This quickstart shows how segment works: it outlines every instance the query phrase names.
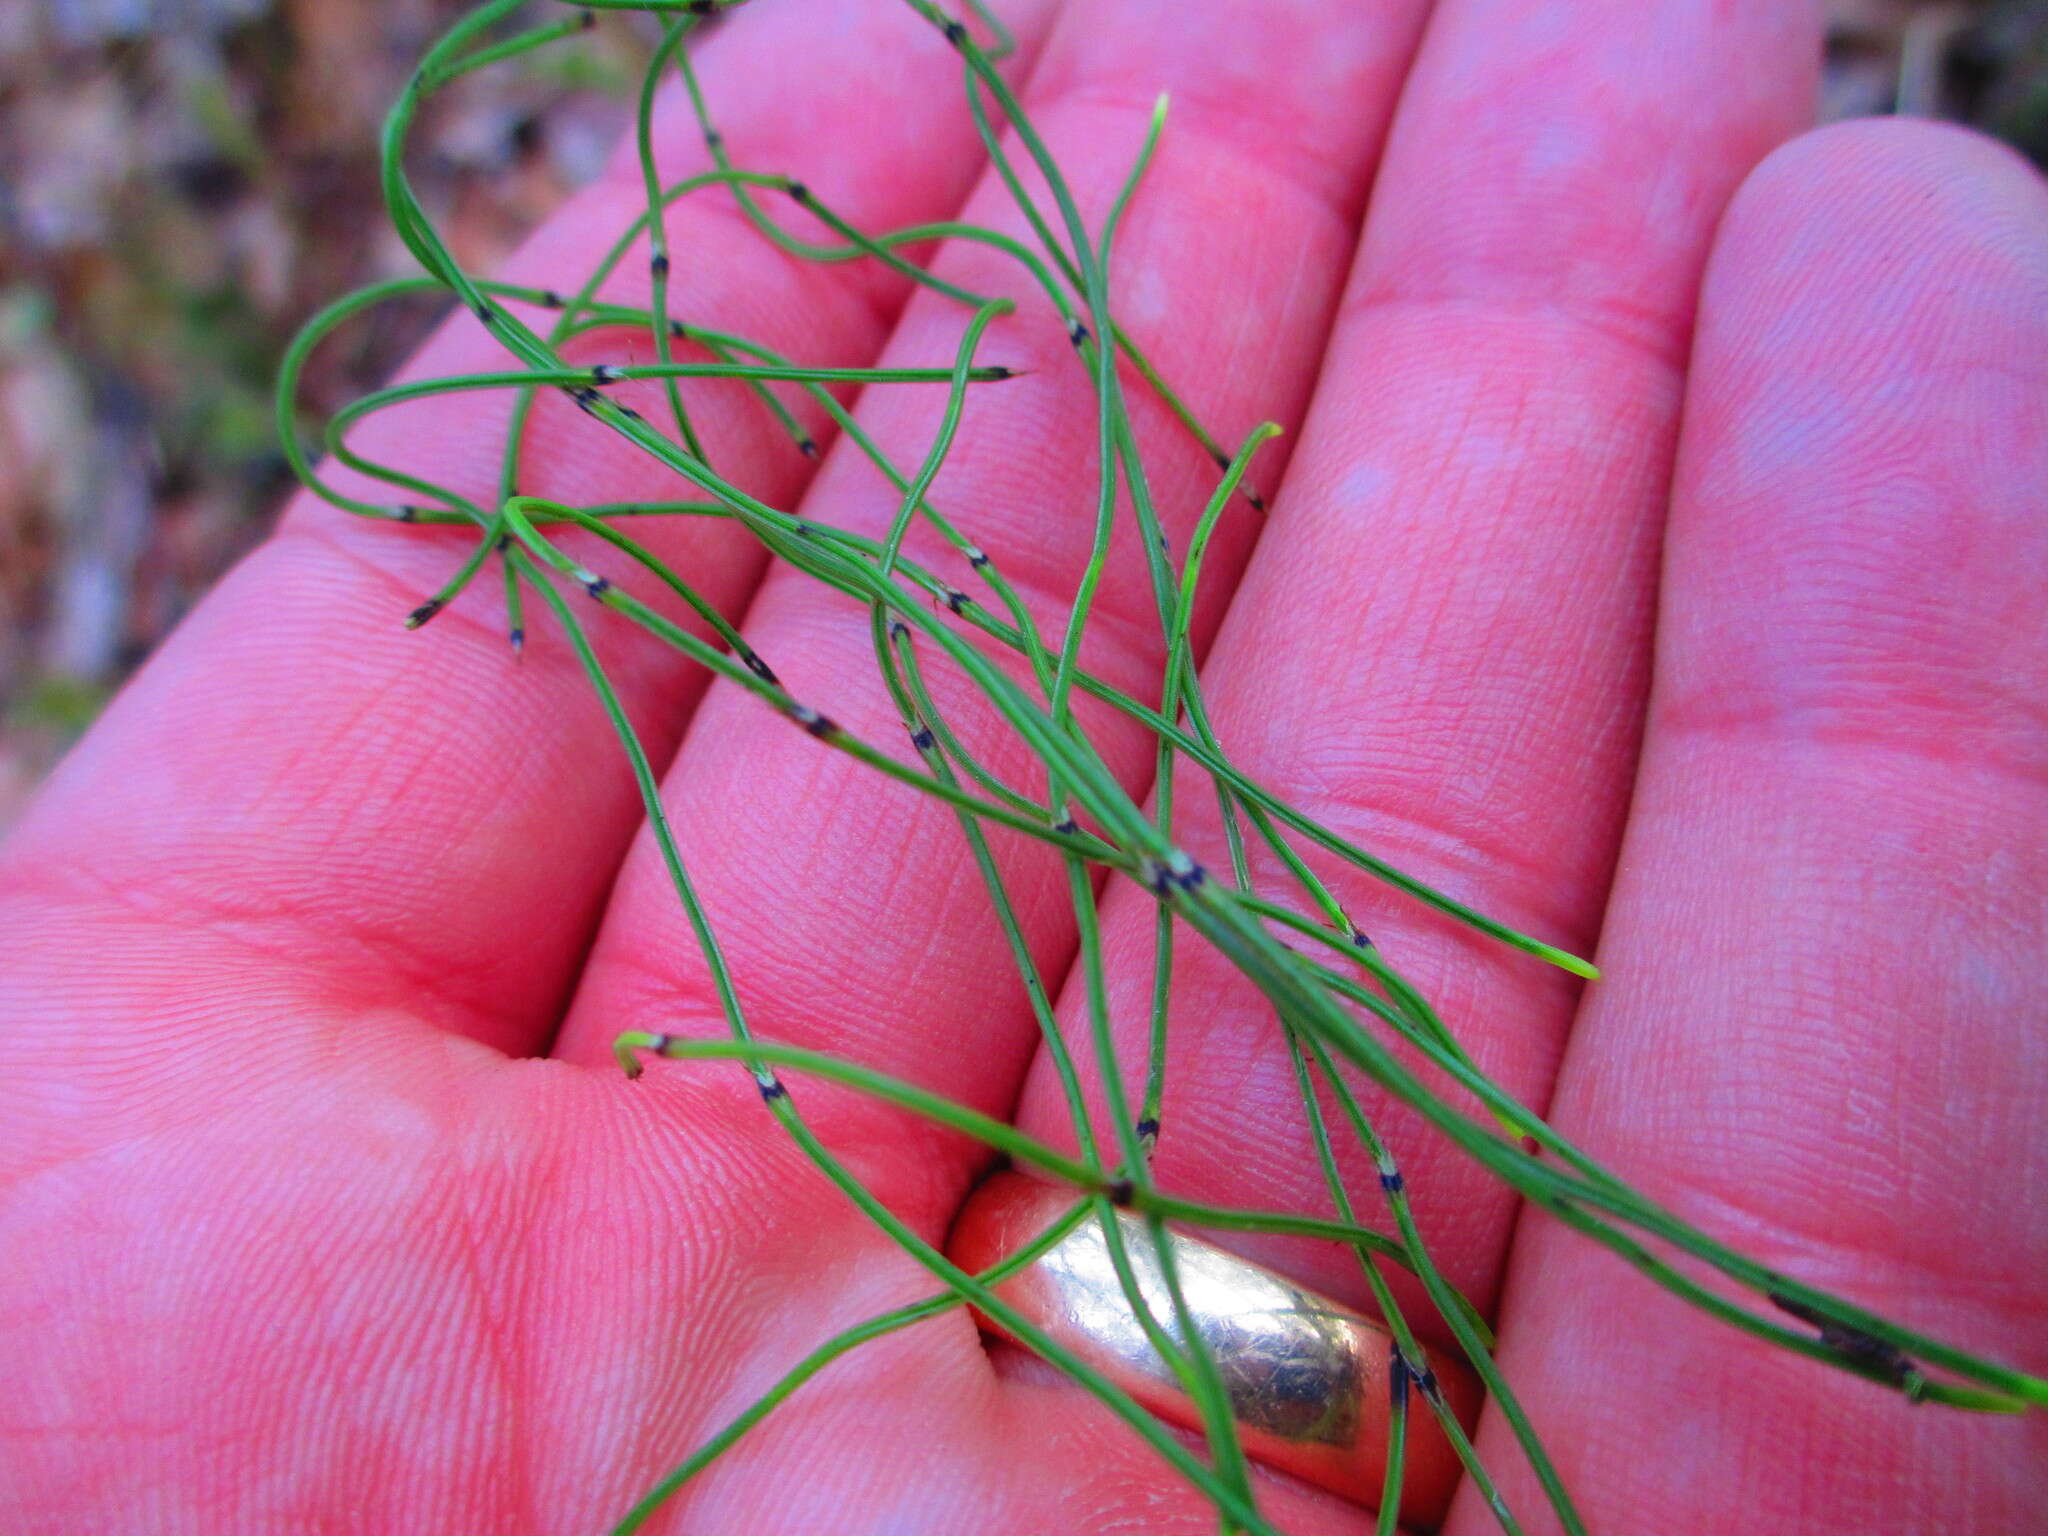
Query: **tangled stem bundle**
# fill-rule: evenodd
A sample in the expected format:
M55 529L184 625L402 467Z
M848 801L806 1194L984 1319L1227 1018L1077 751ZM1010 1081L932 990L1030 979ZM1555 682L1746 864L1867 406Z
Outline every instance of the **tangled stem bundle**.
M1758 1337L1933 1404L2010 1413L2048 1402L2048 1385L1900 1327L1731 1251L1607 1172L1486 1077L1436 1012L1353 923L1303 856L1310 844L1536 960L1593 978L1590 964L1479 914L1356 848L1238 771L1210 723L1191 650L1192 615L1207 542L1233 497L1260 504L1247 472L1274 425L1255 429L1234 454L1213 440L1110 311L1108 276L1117 227L1164 127L1164 101L1101 228L1088 230L1058 167L998 70L1009 40L978 4L975 31L926 0L903 3L956 48L979 137L1038 245L960 221L864 234L789 174L735 167L707 111L685 40L734 0L604 0L529 30L505 30L527 0L488 0L432 48L385 128L384 181L391 218L427 276L369 287L330 306L297 338L280 379L279 422L296 470L328 502L365 518L471 527L475 547L407 622L425 624L494 562L503 578L512 646L523 645L529 597L551 612L608 712L640 787L653 833L718 991L732 1038L706 1042L633 1029L616 1042L629 1075L646 1053L749 1067L770 1112L818 1167L943 1288L824 1343L646 1496L617 1529L626 1533L821 1368L862 1343L969 1301L1121 1417L1214 1502L1224 1529L1265 1533L1217 1365L1189 1320L1164 1223L1316 1236L1351 1246L1395 1341L1396 1396L1378 1530L1391 1532L1400 1504L1407 1390L1413 1384L1509 1533L1520 1529L1443 1396L1384 1271L1390 1264L1414 1274L1520 1442L1566 1531L1584 1530L1566 1490L1493 1358L1488 1325L1445 1279L1419 1235L1397 1160L1358 1100L1347 1070L1405 1104L1494 1175L1687 1301ZM663 812L655 772L588 638L582 603L606 608L761 700L818 741L954 809L1062 1082L1078 1150L1069 1157L1005 1124L858 1064L758 1040ZM423 99L461 75L575 37L592 9L649 12L664 26L638 95L637 143L647 206L573 292L485 281L464 271L425 216L404 174L407 133ZM993 560L927 498L974 392L1014 376L978 356L985 331L1012 303L940 280L898 252L940 239L977 242L1013 260L1064 321L1096 402L1098 486L1092 547L1059 636L1045 634ZM1336 1219L1208 1206L1166 1195L1149 1172L1164 1088L1175 926L1190 926L1265 994L1290 1054ZM804 261L877 261L972 312L955 357L922 368L810 368L748 339L672 317L666 210L698 196L732 197L766 240ZM969 1136L1073 1186L1076 1203L1038 1242L984 1275L967 1275L876 1200L810 1129L782 1081L783 1070L839 1081ZM797 699L714 606L624 529L641 515L735 519L769 554L869 609L874 659L915 751L908 762L838 725L818 702ZM448 293L472 311L506 350L506 370L404 384L367 395L326 424L326 454L404 497L369 502L323 481L295 434L297 377L312 346L367 308L407 296ZM1137 1319L1203 1415L1211 1460L1199 1461L1149 1412L998 1299L991 1287L1084 1220L1098 1221ZM778 390L807 396L896 490L896 512L881 540L805 519L748 494L713 465L690 421L684 380L740 380L807 457L820 450ZM1096 1061L1115 1146L1102 1146L986 832L991 824L1055 848L1066 866ZM696 489L692 501L580 506L518 493L523 430L539 390L556 389ZM431 393L516 390L493 505L351 450L347 432L370 414ZM1135 699L1079 665L1120 502L1145 553L1166 663L1158 698ZM1098 870L1140 882L1158 902L1149 1050L1135 1104L1110 1031L1095 881ZM1126 377L1160 399L1216 461L1220 476L1177 570L1161 532L1125 395ZM895 463L861 428L831 386L944 383L947 407L917 466ZM1044 791L1033 796L985 768L935 703L934 664L966 678L1044 769ZM1077 690L1145 727L1157 741L1151 812L1121 787L1074 708ZM670 186L657 177L650 126L657 84L679 73L715 168ZM565 553L550 536L565 526L590 530L699 615L716 640L703 639ZM1338 1169L1322 1094L1374 1160L1395 1236L1367 1228ZM1219 804L1230 870L1206 871L1174 837L1187 774ZM571 366L560 352L576 336L624 327L652 337L654 364ZM1129 1206L1147 1222L1173 1315L1156 1317L1142 1295L1112 1205ZM645 247L653 280L645 309L597 298L628 252ZM903 551L907 533L921 519L959 559L961 586ZM660 380L665 419L653 422L605 392L626 380ZM786 231L765 204L786 198L837 237L821 245ZM1051 195L1050 213L1028 189L998 130L1007 130ZM1254 846L1276 858L1288 888L1261 892L1250 871ZM1407 1064L1419 1058L1451 1086L1442 1092ZM544 335L521 315L553 314Z

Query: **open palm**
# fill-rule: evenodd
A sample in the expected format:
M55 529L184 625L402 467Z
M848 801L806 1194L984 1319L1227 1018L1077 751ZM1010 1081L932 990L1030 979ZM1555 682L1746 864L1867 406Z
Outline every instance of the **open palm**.
M1339 871L1330 877L1492 1075L1649 1192L1747 1252L2021 1367L2048 1366L2044 998L2035 969L2047 912L2048 193L2005 153L1947 129L1865 124L1805 137L1817 22L1785 0L1291 0L1285 4L1018 0L1024 98L1098 220L1163 88L1174 116L1117 246L1121 317L1226 439L1272 415L1296 445L1264 526L1245 508L1212 545L1199 631L1213 716L1244 768L1352 839L1515 926L1602 958L1593 993ZM597 1532L821 1338L933 1287L787 1143L740 1072L669 1063L628 1084L609 1059L619 1029L717 1034L718 1008L597 700L545 625L515 666L489 603L468 597L416 637L395 623L460 557L439 531L371 529L308 501L185 624L51 783L0 864L0 1524L10 1531ZM2008 1532L2048 1502L2040 1425L1938 1414L1715 1327L1538 1216L1389 1106L1422 1222L1453 1279L1498 1320L1504 1361L1596 1532ZM952 814L868 773L616 624L599 641L665 774L673 821L761 1034L865 1061L1062 1141L1072 1133ZM951 1312L834 1365L690 1487L662 1516L675 1531L1207 1532L1214 1513L1093 1402ZM734 159L801 175L865 229L1010 209L978 155L951 54L886 0L761 0L701 50ZM1055 316L1023 293L982 350L1035 374L978 395L936 491L1027 594L1070 591L1092 520L1094 407ZM1192 943L1179 955L1158 1180L1216 1203L1321 1208L1287 1053L1256 993ZM674 310L820 362L950 361L963 316L873 265L811 266L773 254L715 198L673 212ZM880 741L896 718L867 657L867 612L761 557L732 525L677 520L649 540L733 615L796 693ZM987 1162L980 1150L848 1091L794 1077L808 1118L895 1211L936 1242ZM692 395L711 454L761 495L822 521L879 533L892 504L853 455L809 469L744 395ZM531 493L591 501L661 497L664 473L552 397L530 427ZM503 403L391 415L376 446L481 496L494 485ZM579 274L641 206L631 155L530 243L513 276ZM1138 552L1117 547L1089 666L1143 694L1162 665ZM1102 901L1115 1013L1141 1059L1153 905L1120 883ZM1057 861L1005 846L1021 917L1046 975L1064 975L1075 942ZM1163 517L1184 537L1216 473L1146 400ZM860 415L881 443L914 458L941 408L935 390L870 391ZM1290 1532L1361 1530L1359 1510L1262 1473L1264 1507ZM1275 1241L1255 1256L1361 1303L1345 1254ZM423 371L495 366L497 348L465 315L431 344ZM1534 1530L1543 1506L1491 1419L1480 1444ZM934 259L959 281L1015 292L999 258L948 247ZM1142 790L1148 739L1104 727L1110 759ZM703 163L684 115L668 113L664 170ZM1020 747L985 733L993 767L1021 772ZM1462 1496L1451 1529L1487 1530L1484 1503Z

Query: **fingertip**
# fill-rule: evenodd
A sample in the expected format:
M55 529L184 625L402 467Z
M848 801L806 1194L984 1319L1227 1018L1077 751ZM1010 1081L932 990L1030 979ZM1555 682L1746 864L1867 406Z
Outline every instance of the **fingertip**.
M1999 755L2039 753L2024 727L2027 658L2048 644L2029 618L2048 547L2040 535L2038 487L2048 472L2048 184L2017 155L1980 135L1948 125L1891 119L1843 123L1797 139L1759 165L1729 209L1708 274L1692 367L1666 569L1665 651L1719 659L1660 675L1662 722L1745 719L1809 733L1849 727L1894 741L1971 740Z
M1872 467L1909 455L1923 470L1996 422L2021 439L2041 420L2041 386L2048 383L2048 183L2015 152L1977 133L1944 123L1868 118L1818 129L1778 149L1750 175L1724 218L1706 282L1687 431L1689 440L1718 440L1739 426L1750 444L1736 459L1756 470L1828 457Z
M1981 134L1948 123L1879 117L1832 124L1794 139L1763 160L1746 180L1723 221L1711 284L1788 278L1828 294L1830 305L1875 290L1898 304L1955 296L1937 291L1967 281L1975 298L2002 299L2038 317L2048 277L2048 182L2015 151Z
M1887 186L1899 199L1916 203L1947 197L1989 209L2000 199L2031 198L2048 212L2048 183L2017 151L1971 128L1940 121L1899 117L1849 119L1819 127L1787 142L1763 160L1748 180L1753 188L1779 181L1806 179L1857 197Z
M1846 473L1925 480L1937 464L1984 471L2006 446L2021 451L2043 421L2043 386L2048 384L2048 183L2016 153L1982 135L1949 124L1869 118L1818 129L1782 147L1751 173L1722 223L1705 283L1687 412L1687 457L1711 462L1725 475L1756 486L1831 464ZM1983 502L1951 485L1947 499L1955 508Z

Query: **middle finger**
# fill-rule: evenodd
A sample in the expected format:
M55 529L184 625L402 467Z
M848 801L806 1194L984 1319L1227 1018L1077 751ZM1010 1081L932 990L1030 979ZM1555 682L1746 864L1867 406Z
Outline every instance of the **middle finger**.
M1382 134L1422 16L1422 0L1316 0L1195 6L1104 0L1065 7L1025 92L1025 103L1095 230L1129 169L1158 91L1173 104L1158 155L1118 234L1112 284L1123 323L1226 442L1269 412L1286 423L1305 402ZM1035 1034L1031 1008L954 817L772 719L736 689L716 688L696 719L663 796L756 1027L771 1037L852 1057L997 1113L1009 1109ZM931 494L1021 590L1054 645L1091 539L1096 502L1095 407L1059 318L998 256L957 244L940 255L938 272L971 288L1018 295L1020 314L989 331L982 358L1032 368L1035 376L971 394L959 440ZM628 1020L672 1032L723 1032L704 966L653 849L645 839L623 874L561 1051L594 1060ZM747 617L747 636L796 695L870 741L901 742L896 713L876 676L867 610L786 569L770 575ZM1123 531L1113 552L1085 664L1144 694L1163 659L1143 620L1153 601L1135 542ZM1166 530L1177 548L1216 481L1216 468L1135 385L1131 407ZM1056 987L1074 939L1059 859L1008 841L997 849L1047 987ZM843 442L804 504L805 517L877 536L887 528L897 498ZM931 1198L930 1220L943 1221L972 1167L958 1153L931 1177L932 1134L901 1123L884 1139L894 1163L862 1163L879 1193ZM858 414L884 448L914 466L934 432L940 391L869 391ZM966 318L958 302L925 294L911 304L883 362L951 360ZM1029 753L949 689L949 713L995 773L1028 783ZM1151 762L1143 734L1127 729L1098 737L1127 785L1141 789ZM1253 531L1240 517L1212 545L1213 592L1225 593ZM993 176L973 198L966 217L1031 238ZM804 1091L830 1143L832 1102L817 1085ZM957 554L934 560L959 586L975 585Z

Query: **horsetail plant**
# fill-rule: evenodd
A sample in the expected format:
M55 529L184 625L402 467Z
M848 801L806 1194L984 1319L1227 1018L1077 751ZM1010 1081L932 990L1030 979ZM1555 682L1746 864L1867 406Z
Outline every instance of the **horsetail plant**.
M963 19L926 0L902 3L955 49L978 137L1037 244L959 220L863 233L786 168L738 167L708 110L687 42L737 0L599 0L525 30L506 30L529 0L487 0L434 44L386 121L382 178L391 221L425 275L366 287L321 311L292 344L279 378L278 423L292 466L317 496L358 517L470 528L475 542L445 583L404 618L425 625L492 563L504 580L511 647L522 646L530 597L552 616L605 708L638 783L655 841L715 984L731 1039L703 1042L636 1027L617 1036L619 1064L636 1076L645 1057L745 1066L771 1114L828 1178L939 1282L933 1294L825 1341L626 1512L615 1530L627 1534L829 1362L873 1339L971 1303L1124 1420L1214 1504L1222 1530L1266 1533L1216 1363L1188 1320L1164 1223L1321 1238L1353 1248L1395 1342L1390 1443L1378 1530L1395 1529L1411 1388L1437 1418L1506 1532L1520 1528L1452 1412L1384 1269L1413 1273L1518 1438L1563 1529L1584 1531L1567 1491L1491 1356L1491 1330L1435 1265L1412 1216L1400 1167L1352 1085L1360 1077L1413 1111L1489 1172L1688 1302L1761 1339L1886 1386L1912 1401L2009 1414L2048 1404L2048 1383L1945 1345L1747 1259L1655 1203L1573 1146L1488 1078L1429 1004L1349 918L1303 856L1312 846L1539 962L1594 979L1588 962L1485 917L1354 846L1237 770L1208 718L1190 640L1208 540L1233 497L1263 507L1249 471L1277 426L1260 426L1233 452L1214 439L1112 312L1109 277L1116 229L1168 120L1162 98L1101 228L1089 230L1063 174L999 69L1011 40L981 4ZM860 1065L758 1038L660 802L655 770L591 644L583 604L607 610L788 718L818 742L953 808L1061 1083L1078 1151L1071 1157L995 1119ZM661 28L637 93L634 132L645 209L573 288L487 281L461 267L413 194L405 173L408 136L422 103L456 78L577 39L602 11L646 12ZM1089 554L1060 635L1044 634L1000 568L929 495L978 392L1016 375L980 356L986 330L1012 303L935 277L900 252L939 239L972 242L1009 260L1060 316L1095 405L1096 502ZM1219 950L1271 1002L1336 1218L1209 1206L1162 1192L1149 1170L1161 1127L1174 938L1185 927ZM676 314L666 213L684 198L731 197L766 242L806 262L877 262L970 312L955 356L912 368L820 368ZM806 1124L783 1073L841 1082L957 1131L1073 1187L1064 1219L992 1271L968 1275L885 1208ZM734 520L775 559L868 607L875 661L913 748L908 762L836 724L820 700L798 700L715 606L620 525L647 515ZM1098 1222L1138 1321L1202 1414L1207 1464L1127 1394L1006 1306L992 1287L1084 1221ZM324 478L299 438L296 394L305 359L324 337L376 306L423 295L453 296L504 346L505 368L402 384L365 395L322 427L324 454L395 493L382 502L348 494ZM881 540L808 520L747 493L710 459L688 412L687 384L736 379L801 455L821 451L787 400L808 400L888 483L898 500ZM1102 1146L986 830L993 825L1049 845L1064 861L1100 1087L1115 1145ZM520 494L521 442L540 391L555 390L691 486L690 500L578 505ZM374 413L433 393L514 391L494 503L353 450L349 430ZM1120 506L1144 551L1165 662L1158 698L1136 699L1082 668L1080 658ZM1102 873L1141 883L1158 903L1147 1059L1130 1079L1111 1038L1096 901ZM1215 460L1219 479L1177 569L1162 533L1125 394L1127 372ZM921 463L905 467L881 451L833 389L944 384L946 408ZM935 701L934 666L965 680L1044 770L1042 792L1004 781L971 752ZM1074 703L1079 692L1145 728L1156 742L1151 812L1119 785ZM704 620L715 640L701 638L571 557L553 539L564 526L590 530ZM671 72L680 79L714 169L665 186L655 168L652 103ZM1176 804L1202 779L1221 810L1230 877L1205 871L1176 841ZM1338 1168L1324 1095L1374 1164L1394 1236L1367 1225ZM1175 1315L1155 1317L1134 1276L1115 1207L1141 1215ZM651 339L654 363L570 365L560 350L579 336L624 328ZM597 298L633 250L648 252L652 296L644 309ZM905 552L906 534L921 523L958 559L962 585ZM631 380L659 380L665 412L659 425L606 392ZM779 200L810 216L836 243L799 238L777 220ZM1278 888L1258 889L1249 850L1255 843L1283 874ZM1050 196L1049 211L1028 189L1010 141ZM1425 1082L1394 1047L1436 1069L1449 1091ZM1713 1289L1675 1264L1680 1257L1720 1277ZM520 311L552 314L543 334Z

